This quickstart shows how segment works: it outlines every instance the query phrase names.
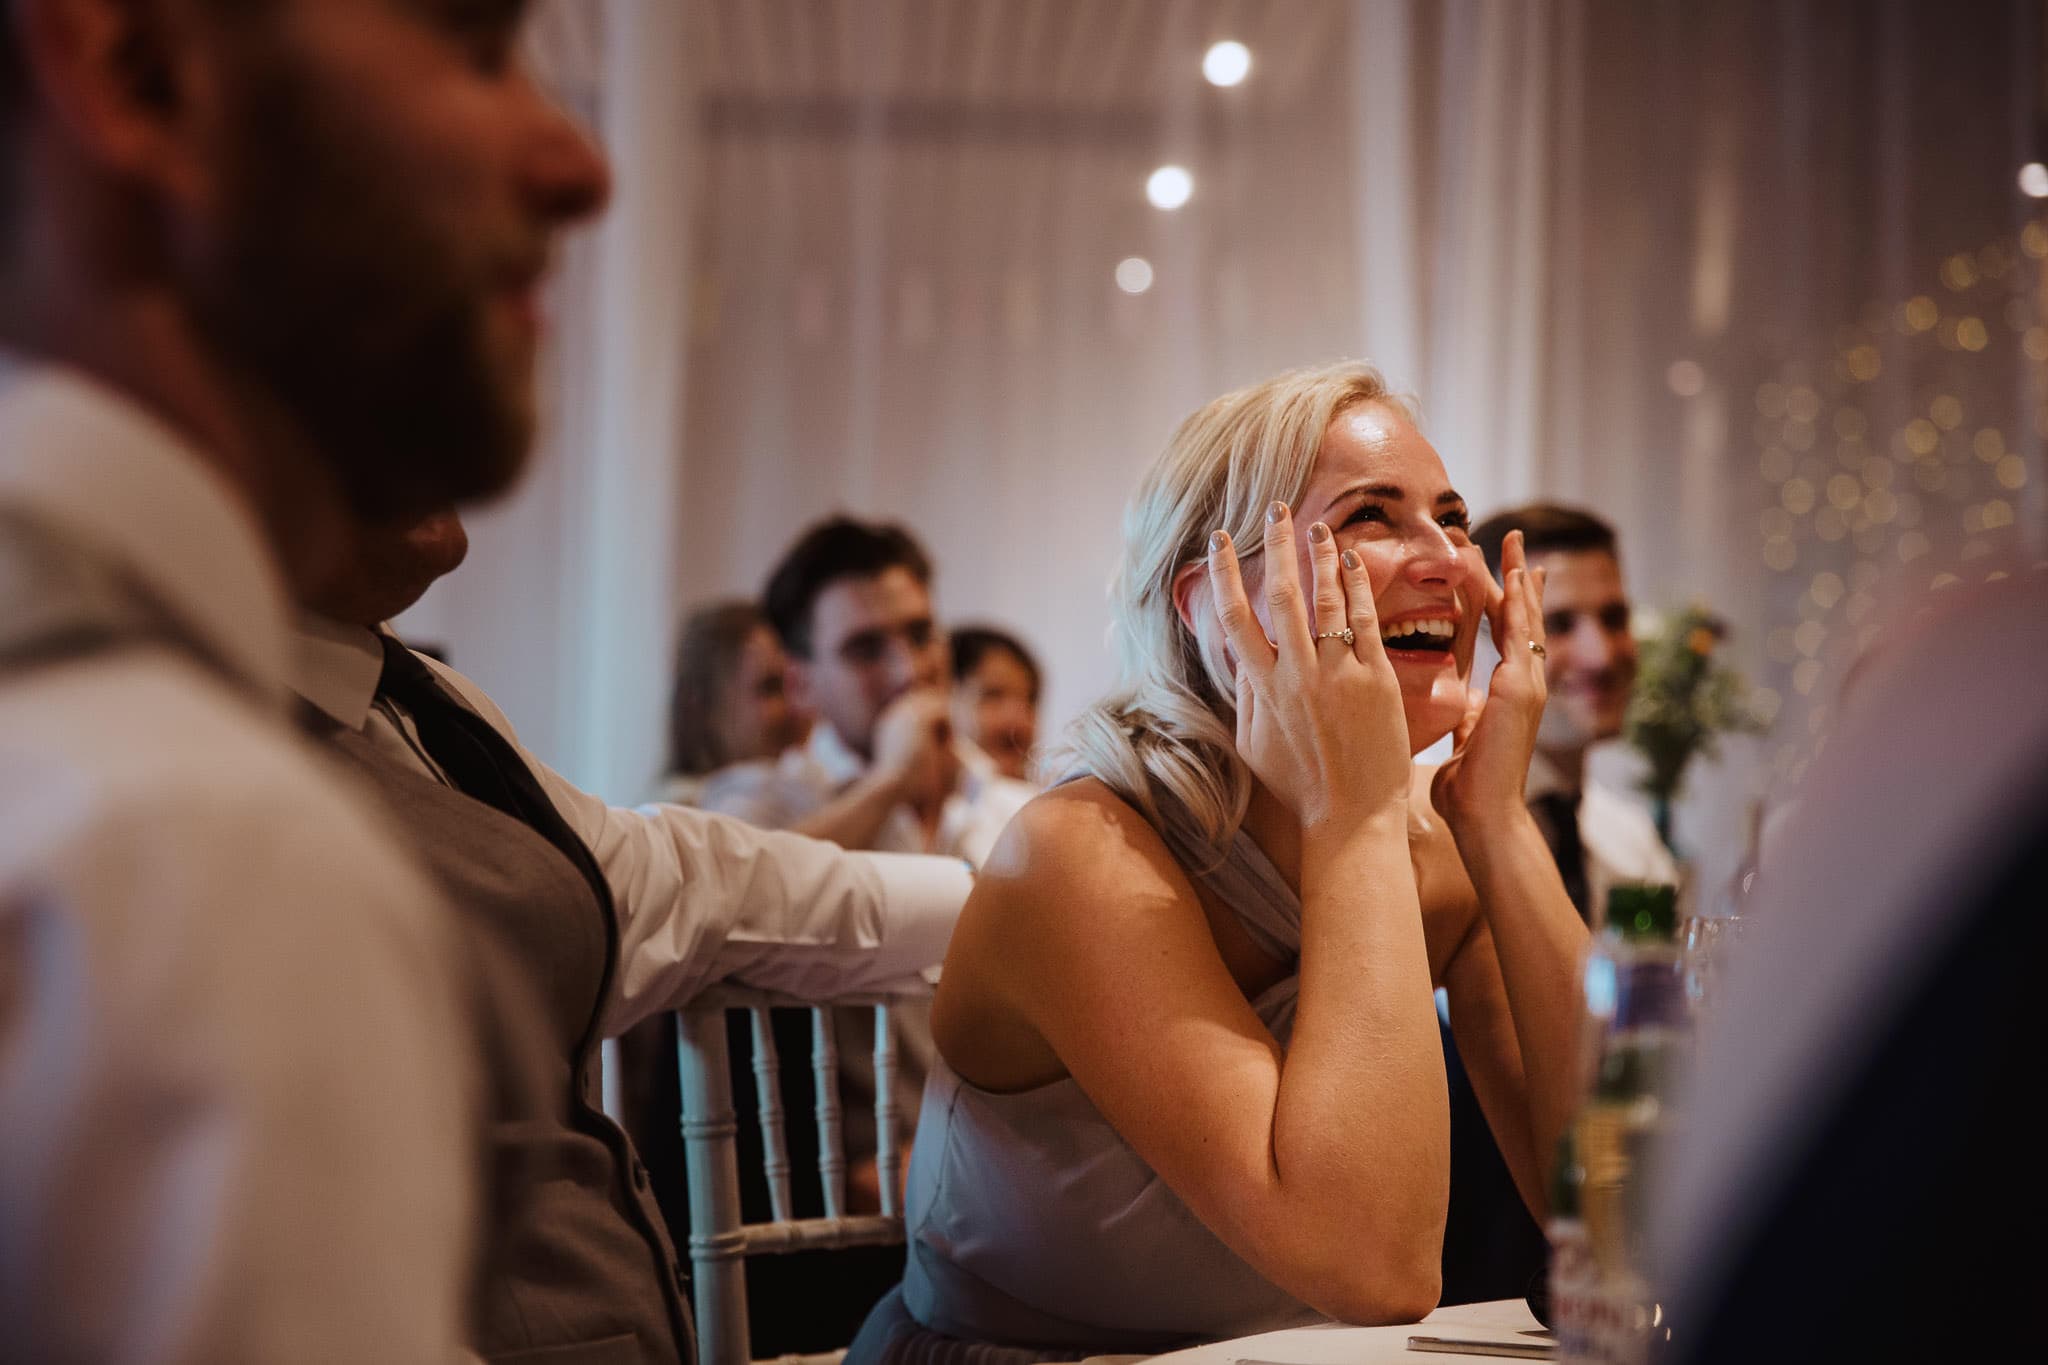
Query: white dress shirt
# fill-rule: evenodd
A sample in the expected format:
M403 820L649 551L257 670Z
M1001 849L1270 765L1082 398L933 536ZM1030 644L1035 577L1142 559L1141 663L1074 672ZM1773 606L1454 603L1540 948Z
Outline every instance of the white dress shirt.
M711 776L699 796L698 803L767 828L788 828L822 807L867 772L868 762L851 749L828 722L821 720L814 724L808 743L786 751L777 761L735 765ZM1000 775L991 759L972 743L955 739L953 748L961 768L960 780L943 805L936 834L928 839L921 823L908 805L892 809L870 844L880 850L933 852L963 858L977 867L982 866L1009 820L1039 792L1034 786Z
M1642 806L1588 776L1579 790L1577 822L1585 860L1590 913L1596 926L1603 921L1609 891L1618 883L1637 882L1677 885L1681 877L1675 859L1658 835L1653 821ZM1560 770L1540 753L1532 755L1526 788L1527 800L1569 789Z
M21 635L26 618L61 619L60 599L87 580L167 626L157 640L0 669L0 1359L178 1362L447 1362L463 1338L474 1190L475 1078L457 1007L459 971L446 909L367 804L288 723L289 633L284 585L246 505L189 445L140 406L76 374L0 365L0 628Z
M681 1006L707 985L730 979L808 999L898 986L941 960L971 883L971 870L958 858L846 852L824 841L760 829L735 818L677 805L614 807L577 788L520 747L509 720L475 684L437 661L424 659L440 680L512 743L578 837L590 848L612 891L621 937L620 964L605 1011L605 1033L615 1036L646 1016ZM374 695L383 660L376 636L363 627L301 617L295 687L330 718L439 777L403 710Z

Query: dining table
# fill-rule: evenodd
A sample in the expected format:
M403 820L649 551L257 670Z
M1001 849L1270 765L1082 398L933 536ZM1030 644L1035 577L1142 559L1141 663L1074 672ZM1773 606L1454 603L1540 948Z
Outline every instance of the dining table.
M1330 1321L1205 1344L1151 1357L1146 1365L1396 1365L1426 1365L1433 1361L1502 1359L1502 1348L1512 1348L1511 1358L1554 1358L1554 1352L1540 1352L1555 1339L1545 1331L1522 1299L1440 1307L1418 1323L1363 1328ZM1496 1350L1423 1350L1410 1347L1411 1338L1433 1338L1454 1343L1480 1343Z

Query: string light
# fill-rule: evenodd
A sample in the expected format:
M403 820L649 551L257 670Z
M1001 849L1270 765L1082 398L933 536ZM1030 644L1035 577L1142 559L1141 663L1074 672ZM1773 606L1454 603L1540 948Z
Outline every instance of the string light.
M1146 183L1146 194L1149 202L1155 207L1165 211L1176 211L1188 202L1193 192L1193 178L1185 168L1177 165L1164 165L1152 172Z
M1799 712L1815 739L1788 741L1772 762L1783 771L1799 773L1824 739L1826 676L1881 640L1890 623L1880 604L1879 583L1902 570L1933 586L1977 582L2019 542L2019 526L2030 526L2042 477L2036 438L2048 440L2048 402L2027 405L2012 417L2031 426L1982 424L2013 392L2006 367L2048 367L2048 322L2041 295L2017 266L2048 259L2048 214L2011 235L1938 258L1936 287L1895 302L1873 301L1831 331L1825 356L1785 367L1754 389L1757 474L1775 496L1757 512L1757 547L1764 567L1782 583L1777 616L1761 642L1767 676ZM2019 188L2031 197L2048 201L2048 159L2022 169ZM1924 384L1895 418L1901 378ZM2022 374L2021 391L2048 387L2048 368ZM1675 393L1682 377L1675 362L1665 376ZM1982 373L1978 355L1989 355L2000 368ZM2007 337L2014 345L2009 363L2000 348Z
M1243 43L1233 40L1223 40L1214 44L1206 51L1202 63L1203 76L1213 85L1226 88L1237 86L1247 77L1251 67L1251 53Z

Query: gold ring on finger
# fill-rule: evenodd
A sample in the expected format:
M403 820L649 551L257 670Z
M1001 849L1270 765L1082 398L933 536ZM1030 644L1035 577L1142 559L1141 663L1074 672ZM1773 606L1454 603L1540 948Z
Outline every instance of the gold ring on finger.
M1318 632L1314 638L1317 642L1327 639L1341 639L1345 645L1350 646L1355 643L1355 632L1348 627L1340 631Z
M1532 640L1528 642L1528 647L1531 652L1539 657L1543 657L1547 656L1547 649L1543 644Z

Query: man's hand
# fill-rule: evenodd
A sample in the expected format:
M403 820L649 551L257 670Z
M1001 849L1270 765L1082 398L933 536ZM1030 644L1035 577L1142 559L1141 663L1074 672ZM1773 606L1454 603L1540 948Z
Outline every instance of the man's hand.
M939 805L957 784L961 768L951 746L952 730L947 696L935 688L910 691L891 702L877 721L874 753L876 772L896 790L900 800L922 809Z

